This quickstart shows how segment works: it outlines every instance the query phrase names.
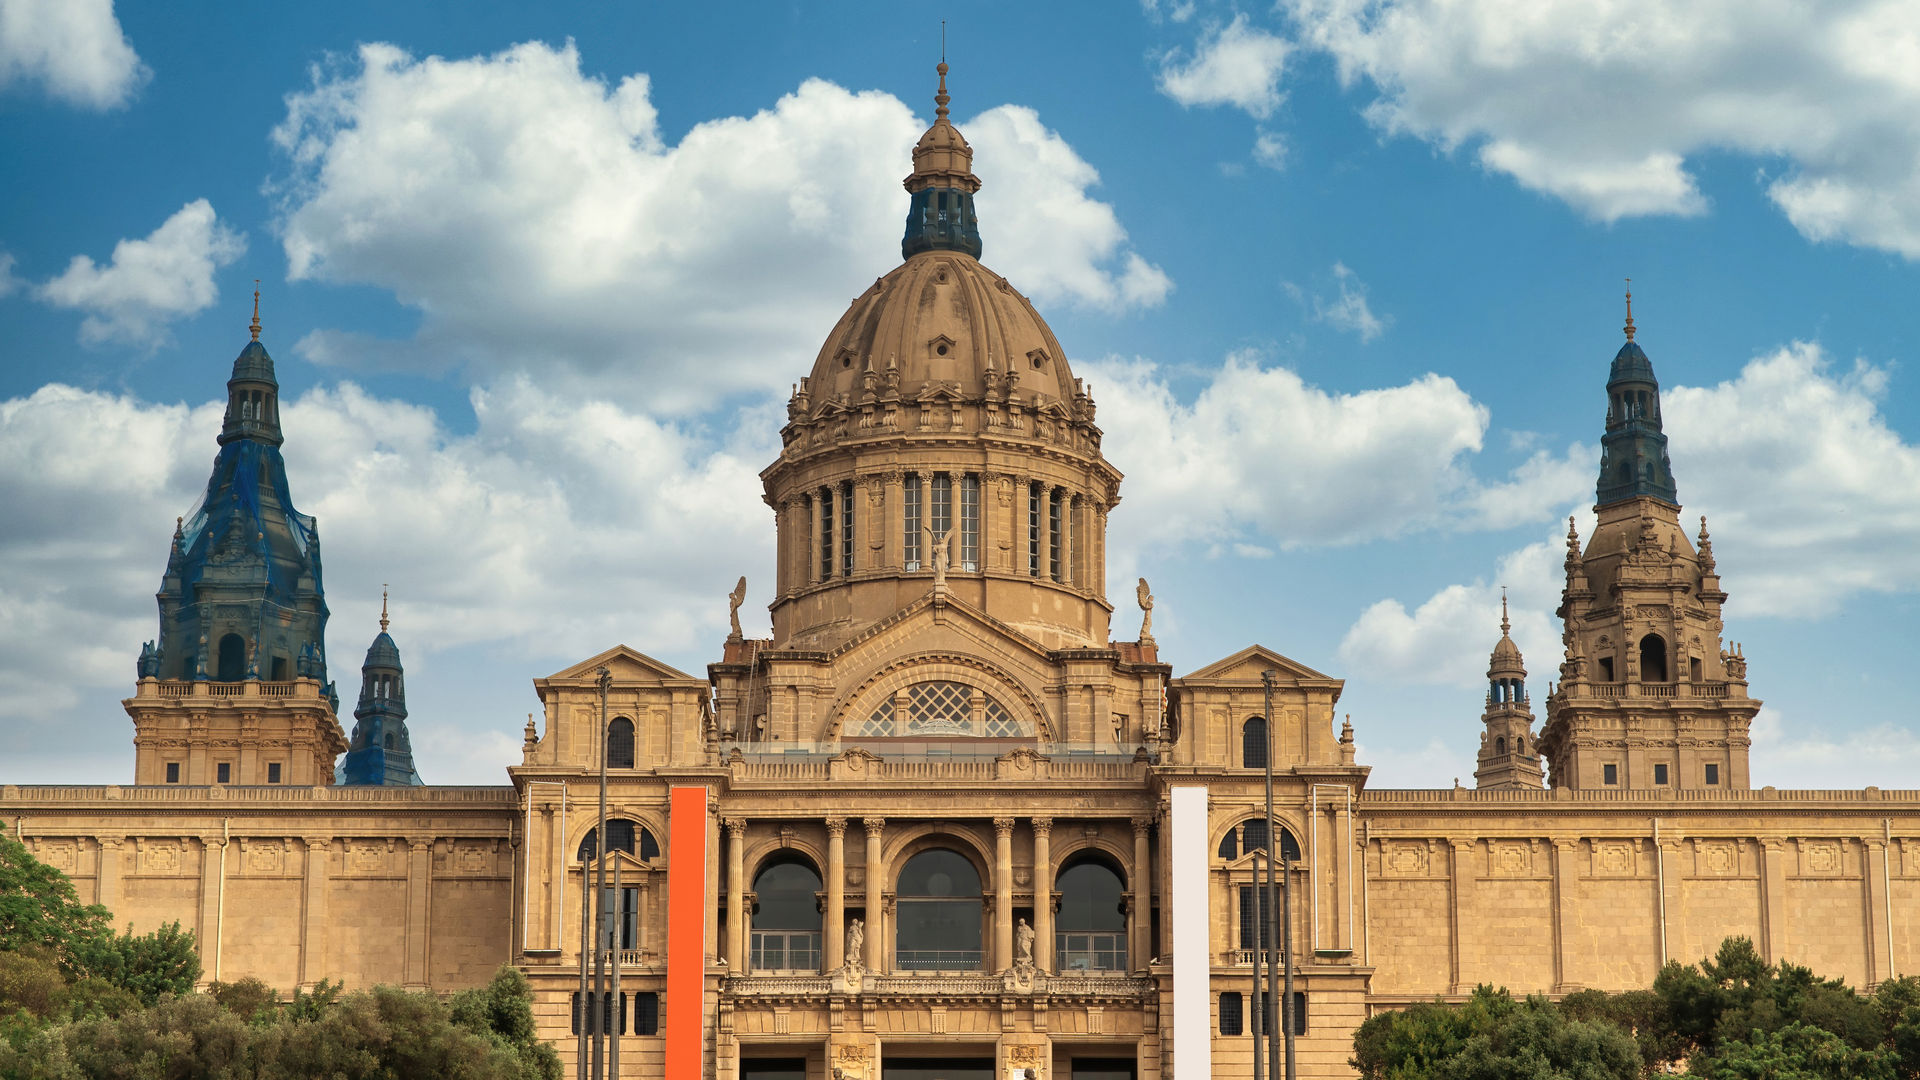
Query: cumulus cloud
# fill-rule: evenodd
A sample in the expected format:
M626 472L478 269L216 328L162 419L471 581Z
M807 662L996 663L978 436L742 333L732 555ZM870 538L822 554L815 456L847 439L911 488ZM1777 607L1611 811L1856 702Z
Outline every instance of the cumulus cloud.
M1369 343L1383 334L1392 321L1390 316L1376 316L1369 305L1367 289L1356 273L1342 263L1336 262L1331 269L1337 294L1331 298L1317 292L1309 297L1302 289L1289 283L1288 289L1300 302L1310 304L1313 318L1341 330L1355 333L1363 343Z
M398 350L335 332L316 333L299 346L314 361L348 366L401 352L428 366L463 365L480 381L538 364L550 377L619 375L655 409L703 406L717 392L772 392L804 367L850 299L894 261L906 205L900 186L923 123L897 98L811 80L754 116L708 119L670 145L659 132L648 76L632 75L611 86L581 73L576 49L529 42L488 57L417 59L388 44L363 45L355 63L316 71L311 88L288 98L288 116L273 134L290 167L277 184L282 237L293 277L384 287L424 316L417 337ZM1098 174L1030 111L1009 105L962 123L975 147L987 260L1037 299L1115 310L1157 304L1170 286L1165 274L1129 248L1113 209L1087 195Z
M1380 129L1471 151L1483 165L1604 221L1642 214L1701 214L1708 205L1687 162L1718 150L1754 155L1773 175L1766 192L1806 237L1869 246L1920 259L1920 47L1920 9L1910 3L1858 0L1826 5L1755 4L1724 0L1678 5L1652 0L1596 4L1567 0L1521 4L1490 0L1282 0L1303 45L1331 54L1345 83L1368 79L1379 93L1366 114Z
M1230 105L1265 120L1285 100L1279 86L1291 47L1287 41L1251 24L1243 13L1224 26L1217 26L1203 36L1191 58L1175 53L1164 58L1159 75L1160 91L1185 107Z
M473 395L477 429L454 435L429 408L376 397L348 383L314 390L282 405L292 486L298 508L317 517L326 552L334 675L348 680L373 627L380 582L392 582L410 664L450 649L496 646L522 658L589 655L618 640L648 651L690 651L725 634L724 594L738 573L771 565L772 515L757 499L757 465L773 456L777 416L751 412L731 417L723 435L658 421L605 402L557 398L518 380ZM68 711L129 685L140 641L154 636L153 601L174 518L191 507L206 482L222 406L161 405L53 384L0 405L0 458L19 466L0 471L0 496L14 509L0 525L0 722L45 731L92 732L118 746L125 720L114 712ZM768 597L772 582L755 577L756 598Z
M13 269L16 264L16 258L11 254L0 250L0 299L18 291L25 283L14 274Z
M1708 513L1717 557L1740 614L1806 618L1829 614L1858 592L1920 590L1920 447L1891 430L1877 406L1891 379L1887 370L1860 362L1838 372L1816 344L1796 343L1750 361L1736 378L1708 388L1672 387L1663 390L1664 424L1686 513ZM1343 638L1339 654L1351 667L1401 682L1470 685L1489 636L1501 583L1512 591L1516 642L1543 671L1558 663L1560 652L1551 617L1562 585L1564 544L1558 534L1505 555L1492 578L1445 586L1410 610L1399 599L1381 599L1363 612ZM1515 475L1526 487L1483 498L1487 506L1550 500L1575 479L1592 482L1598 452L1577 448L1568 455L1571 471L1557 465L1530 479ZM1591 536L1592 512L1582 508L1580 532Z
M1256 138L1252 154L1256 163L1275 171L1283 171L1287 162L1288 145L1283 135L1275 132L1261 131Z
M85 255L75 255L65 272L36 288L36 297L51 305L85 312L79 338L89 344L117 342L154 348L168 341L168 326L173 320L205 310L218 299L215 271L236 261L246 251L245 237L222 224L207 199L198 199L183 206L146 238L119 240L108 265L101 266Z
M1832 728L1786 720L1775 705L1769 704L1757 715L1751 727L1750 776L1753 787L1771 786L1782 789L1840 790L1874 786L1895 790L1910 790L1916 787L1914 777L1920 774L1920 734L1891 724L1879 724L1843 733Z
M113 12L112 0L0 0L0 88L18 83L39 84L55 99L84 108L109 109L124 105L150 74L128 41Z
M1251 543L1282 548L1357 543L1434 527L1499 527L1540 518L1567 499L1564 487L1550 502L1487 498L1488 491L1542 493L1574 475L1542 450L1520 471L1489 486L1474 475L1470 460L1482 448L1489 413L1449 378L1430 374L1403 385L1354 393L1323 391L1285 367L1262 367L1255 353L1231 354L1188 404L1177 396L1156 364L1112 358L1080 365L1083 377L1097 388L1108 457L1127 464L1126 510L1114 518L1116 548L1140 545Z

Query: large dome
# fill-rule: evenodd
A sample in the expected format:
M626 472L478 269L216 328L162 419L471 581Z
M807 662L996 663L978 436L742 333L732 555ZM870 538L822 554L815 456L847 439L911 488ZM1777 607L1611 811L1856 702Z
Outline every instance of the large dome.
M814 403L856 400L868 384L895 387L909 401L931 389L950 388L965 400L1011 392L1030 407L1048 400L1071 401L1075 395L1073 378L1057 339L1027 298L971 256L956 251L932 251L917 255L880 279L853 303L826 339L807 382Z

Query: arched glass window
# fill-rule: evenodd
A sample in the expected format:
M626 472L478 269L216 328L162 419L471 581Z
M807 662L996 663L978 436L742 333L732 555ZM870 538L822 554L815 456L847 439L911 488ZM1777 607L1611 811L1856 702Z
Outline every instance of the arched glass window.
M1639 642L1640 658L1640 677L1643 682L1665 682L1669 680L1668 671L1666 642L1658 635L1649 633Z
M915 854L902 869L896 888L897 906L896 962L901 970L979 970L983 957L982 942L983 900L980 878L972 863L955 851L936 849Z
M616 717L609 723L607 739L608 768L630 769L635 767L635 730L633 722L625 717Z
M1267 761L1268 745L1266 720L1260 716L1247 719L1243 727L1243 767L1252 768L1264 768Z
M1268 851L1267 821L1263 818L1250 818L1240 827L1242 852ZM1301 849L1297 840L1289 830L1281 825L1281 853L1283 858L1290 861L1298 861L1301 857Z
M650 831L630 820L618 818L609 818L606 824L612 850L635 854L637 845L639 859L645 863L659 856L658 843ZM583 861L595 858L598 853L595 833L591 829L583 839L578 849L578 857Z
M754 880L755 905L751 921L750 964L754 970L771 971L792 970L819 971L822 917L817 904L822 880L809 864L788 860L763 868Z
M228 633L219 640L217 661L216 680L223 682L237 682L245 679L245 661L246 647L244 639L236 633Z
M1056 921L1056 963L1061 972L1079 970L1122 971L1127 969L1127 921L1123 906L1126 887L1120 874L1102 858L1091 857L1075 862L1061 873L1056 886L1063 897Z

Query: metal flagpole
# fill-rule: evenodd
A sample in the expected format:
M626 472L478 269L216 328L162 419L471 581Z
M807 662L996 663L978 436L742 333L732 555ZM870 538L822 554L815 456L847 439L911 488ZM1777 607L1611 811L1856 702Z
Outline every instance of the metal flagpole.
M1263 1080L1267 1045L1263 1040L1263 959L1265 955L1264 940L1268 922L1261 896L1261 855L1254 855L1252 896L1254 906L1253 923L1253 968L1252 991L1249 1001L1251 1013L1251 1031L1253 1039L1253 1080Z
M604 1032L607 1008L605 994L606 882L606 861L609 844L606 829L607 782L607 700L611 677L609 670L603 666L597 669L601 703L598 737L600 759L598 821L596 833L595 932L593 969L594 994L592 1056L591 1064L593 1080L604 1080Z
M1280 949L1284 961L1285 953L1281 937L1282 926L1277 923L1273 903L1275 862L1279 861L1283 882L1286 874L1286 858L1273 811L1273 772L1274 744L1277 731L1273 706L1273 683L1275 674L1271 669L1262 672L1267 743L1264 767L1265 813L1268 847L1264 882L1259 885L1261 893L1262 935L1268 948ZM1286 1014L1287 999L1279 998L1274 985L1276 965L1269 960L1267 967L1267 1000L1273 1010L1275 1027L1281 1032L1290 1032ZM1281 1080L1279 1048L1274 1039L1275 1032L1269 1031L1267 1042L1269 1075L1275 1080Z
M589 988L588 974L591 949L590 909L592 892L590 867L583 860L580 917L579 955L580 959L579 986L576 1003L576 1031L577 1057L576 1080L588 1080L592 1003Z
M615 1013L609 1031L608 1075L617 1080L620 1074L620 1054L621 1036L626 1025L625 1005L621 990L620 951L624 946L626 911L621 884L621 864L617 857L614 861L613 890L615 925L609 941L611 980L610 997Z

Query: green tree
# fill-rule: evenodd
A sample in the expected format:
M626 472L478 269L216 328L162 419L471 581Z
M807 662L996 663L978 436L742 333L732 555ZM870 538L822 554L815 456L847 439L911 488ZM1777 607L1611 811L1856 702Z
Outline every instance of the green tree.
M100 932L76 939L72 946L73 967L78 974L100 978L130 991L149 1007L157 1003L163 995L181 996L191 991L202 970L194 935L173 921L145 935L135 935L130 927L122 934Z
M45 950L64 966L70 962L73 943L98 938L109 924L110 914L103 906L81 904L71 882L59 871L39 861L20 842L0 834L0 951L18 951L33 948Z
M1542 996L1516 1000L1505 990L1483 985L1458 1009L1437 1003L1371 1017L1356 1034L1353 1065L1366 1080L1632 1080L1640 1074L1642 1058L1632 1036L1606 1020L1575 1019Z
M1894 1053L1888 1050L1858 1048L1836 1033L1806 1022L1794 1021L1772 1031L1753 1030L1746 1039L1725 1039L1714 1053L1698 1056L1690 1065L1690 1073L1700 1080L1896 1080Z
M487 986L459 992L450 1002L452 1020L457 1025L493 1040L519 1057L528 1075L548 1080L560 1080L562 1067L558 1055L551 1045L537 1038L530 983L522 972L510 965L501 965Z

